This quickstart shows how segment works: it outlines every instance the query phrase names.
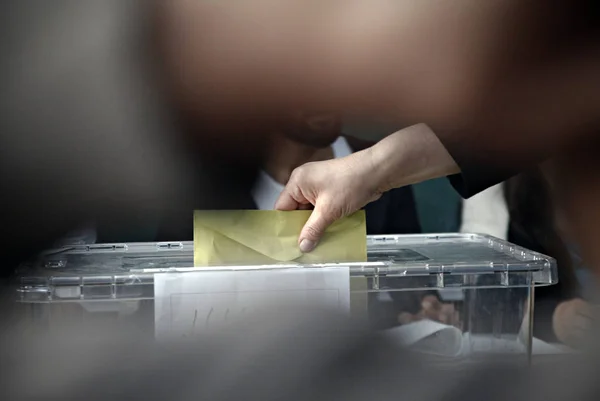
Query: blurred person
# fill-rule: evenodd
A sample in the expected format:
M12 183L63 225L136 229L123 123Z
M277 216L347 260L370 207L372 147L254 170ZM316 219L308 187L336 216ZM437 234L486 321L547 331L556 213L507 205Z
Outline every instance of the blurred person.
M218 346L198 346L174 352L140 343L137 339L128 339L115 346L97 332L92 335L66 336L56 342L37 341L37 347L15 346L11 342L3 341L3 350L9 351L0 360L6 364L1 377L8 399L22 399L59 398L65 400L86 398L103 400L144 396L147 400L208 398L212 400L245 399L275 400L281 397L303 399L330 399L334 397L355 400L378 398L382 400L399 398L398 389L402 389L402 396L412 400L459 400L484 398L490 400L595 400L598 394L597 365L571 365L564 361L526 371L509 366L469 369L465 372L452 374L446 370L434 375L430 369L421 369L418 363L401 351L394 353L390 344L377 337L345 336L346 342L327 334L327 330L340 335L346 327L341 322L327 318L318 321L311 316L301 320L297 313L287 331L281 328L265 327L265 332L238 331L244 334L235 342L225 340ZM572 192L575 196L569 205L570 209L591 210L600 198L593 192L587 199L581 198L581 181L595 183L582 167L582 160L568 160L563 175L582 178L568 184L578 190ZM53 200L67 200L63 206L76 204L81 200L68 197L73 192L68 191L61 197L46 199L46 213L59 210L54 220L42 219L31 212L17 215L13 221L34 221L40 227L56 221L64 223L65 209L57 208ZM573 222L579 237L586 237L597 232L598 215L593 212ZM506 146L499 146L495 158L509 164L514 161L506 158L510 153ZM301 334L312 328L323 329L322 335L312 337L314 341L298 342L311 336ZM525 144L543 130L535 129L522 136L520 144ZM555 115L543 124L554 124L558 115L573 117L572 109ZM49 20L53 17L52 10L39 10L40 16ZM13 181L4 181L8 174L2 176L3 195ZM547 108L541 107L530 119L537 119ZM40 170L47 173L45 177L53 178L52 171L45 171L46 164L41 164ZM591 249L589 240L581 242L585 250ZM54 232L36 232L49 239ZM503 131L499 128L487 134L491 137ZM3 166L21 165L12 159ZM160 186L173 199L177 194ZM464 145L465 137L457 136L456 140ZM22 238L33 238L28 229ZM35 188L45 187L33 182L27 182ZM543 91L535 96L551 98ZM82 166L69 160L66 166ZM483 148L492 150L494 140ZM129 185L134 182L116 174ZM3 147L9 155L15 148ZM587 167L596 167L588 157ZM588 185L587 189L597 190L598 186ZM65 149L58 146L55 156ZM24 24L24 29L32 29L31 24ZM470 131L472 142L478 138ZM7 244L19 244L14 238ZM2 210L8 215L15 209ZM40 85L39 89L42 93L47 87ZM504 124L515 122L514 116ZM28 251L37 248L28 244ZM382 58L372 57L380 64ZM572 94L582 88L575 86ZM87 178L94 183L96 176ZM416 38L429 36L414 34ZM58 42L53 48L62 48ZM205 349L211 355L201 354ZM480 156L484 161L489 154ZM17 21L15 14L8 14Z
M559 284L535 290L534 331L538 337L547 341L559 341L571 346L581 346L582 337L591 329L592 312L591 307L582 297L582 287L578 280L572 255L567 245L571 241L568 236L568 231L558 217L561 213L552 200L548 181L541 168L519 174L507 182L505 190L510 217L510 223L507 240L523 247L554 257L557 261Z
M556 33L540 28L535 36L522 33L559 21L558 34L588 28L590 22L563 11L583 6L583 2L563 2L561 7L539 7L539 13L510 13L535 2L452 2L358 2L327 8L319 1L312 12L302 13L287 4L277 5L249 1L223 4L181 1L163 2L172 12L165 23L165 58L156 58L150 48L148 3L139 1L73 1L31 2L23 1L2 4L2 77L7 79L2 94L0 178L2 220L9 229L3 231L4 255L20 259L40 249L72 225L100 213L147 216L177 201L189 207L188 183L201 179L208 181L207 206L237 197L235 189L224 190L215 159L234 149L237 156L246 156L247 146L239 146L240 137L259 137L263 129L239 130L263 123L249 116L255 111L272 113L279 100L332 103L352 109L400 108L417 121L430 121L466 176L470 168L486 178L463 192L469 194L563 145L556 137L584 136L597 118L597 54L583 38L567 35L557 51ZM582 178L567 183L576 189L568 210L593 210L573 223L583 249L594 256L593 205L599 199L593 193L583 199L576 184L594 179L580 167L582 160L567 160L563 174ZM420 158L436 165L425 150L432 142L405 142L404 147L420 157L406 160L407 174L420 170ZM189 163L200 156L209 160L201 174L214 177L193 177L201 172ZM154 70L162 61L171 66L170 74ZM459 170L432 169L441 176ZM315 65L325 75L303 76L316 70ZM419 180L433 172L425 168L425 174L411 177ZM288 46L304 37L304 46ZM322 45L312 53L307 43ZM492 168L503 167L502 174L492 174ZM595 16L582 10L577 16ZM543 19L551 13L562 18ZM112 387L89 385L97 390ZM477 140L484 131L486 140Z
M444 302L440 297L438 291L430 291L425 295L420 297L420 308L415 314L408 311L401 311L397 316L397 323L402 324L408 324L424 320L430 320L460 328L461 320L461 316L453 303L449 302ZM396 300L394 295L397 293L392 292L391 296ZM403 304L398 305L404 310Z
M115 59L130 60L137 46L119 36L133 27L136 15L127 13L130 2L35 2L33 11L9 9L1 14L11 21L3 21L2 28L21 28L1 37L14 41L4 48L10 67L2 76L10 77L2 97L2 218L9 230L5 230L7 253L21 257L45 245L44 242L93 212L89 210L136 210L143 203L147 212L158 194L168 197L165 202L185 196L172 181L195 170L172 164L184 163L173 155L186 153L173 145L177 150L141 135L154 131L159 138L176 140L170 128L162 129L160 110L168 110L171 105L145 108L142 105L152 97L143 88L150 88L155 81L148 79L136 86L130 79L155 60L125 66L105 62ZM116 347L99 335L64 336L61 341L12 346L13 343L4 340L1 377L8 399L90 399L136 398L143 394L146 399L330 399L336 395L348 399L398 399L398 388L407 399L570 400L598 399L597 365L552 364L551 367L526 372L509 367L467 370L464 375L423 373L409 357L392 352L389 344L374 337L346 336L349 341L337 341L326 333L342 333L345 325L332 319L296 319L288 332L267 327L265 333L240 330L243 335L234 343L192 348L200 351L209 350L210 358L184 348L181 352L157 349L130 338ZM474 114L487 109L478 123L460 133L435 129L451 150L464 146L464 155L472 152L471 167L487 178L463 193L471 193L557 148L556 135L588 133L590 120L596 118L597 67L577 63L564 73L575 80L561 80L564 65L541 75L543 68L530 68L502 91L490 91L491 98L471 110L469 102L461 97L458 112L449 105L469 80L471 68L453 68L448 64L448 53L468 64L472 48L456 52L461 34L452 38L449 36L465 19L454 20L446 8L435 12L440 3L410 2L412 4L433 7L429 24L405 12L406 31L388 36L395 44L403 37L419 42L439 58L423 60L414 56L388 65L393 77L410 77L403 81L415 86L405 92L408 98L414 96L414 104L410 104L419 122L427 108L435 118L439 112L460 127L460 113ZM573 188L567 209L572 217L574 232L590 260L599 261L593 242L597 240L600 217L594 209L600 198L598 180L585 170L597 171L593 158L565 159L560 185ZM215 70L192 67L188 71L202 71L207 82L214 83L212 92L201 85L194 86L210 100L212 94L225 94L234 97L240 94L233 89L240 82L232 79L226 91L221 84L228 80L213 79ZM240 20L226 18L198 21L197 14L182 12L188 25L221 29L221 33L232 32ZM352 50L347 53L371 60L380 67L390 58L371 54L372 47L367 39L366 54L356 51L360 41L348 40ZM422 90L427 78L414 79L425 65L439 68L428 75L440 78L430 82L429 90ZM300 344L297 339L309 328L324 328L323 334ZM87 36L73 33L91 32L95 40L104 39L117 47L79 41ZM355 19L339 18L361 38L373 38L356 28ZM47 56L55 48L79 57L55 57L65 63L59 63ZM420 146L408 141L404 146L433 164ZM453 8L475 13L494 2L478 3L477 7L460 7L456 2ZM522 44L524 49L535 49L530 37L506 42ZM257 48L248 43L242 60L252 60ZM244 63L230 63L248 72L248 76L256 78L256 71ZM466 36L487 41L488 37L471 28ZM119 26L89 23L118 17ZM228 45L240 50L240 36L232 35ZM454 90L440 90L439 82L454 82ZM350 64L364 78L371 69ZM268 79L255 79L250 89L260 88ZM353 87L346 74L339 74L339 82ZM491 131L484 130L485 122L500 121ZM511 31L504 20L497 23L519 38L521 32ZM252 1L235 7L246 7L240 15L252 10ZM259 34L261 23L244 32ZM382 10L371 3L364 3L365 10ZM297 67L304 54L288 60ZM398 25L398 14L383 12ZM28 7L24 1L10 3L10 7ZM332 55L319 66L327 65L341 54ZM590 213L578 218L573 210L586 210ZM556 113L557 98L567 107ZM531 152L526 161L515 149ZM468 166L454 155L465 175ZM504 162L503 174L490 174ZM474 18L465 21L480 21L485 29L489 20ZM69 72L84 71L83 78L77 79ZM399 99L397 103L407 107L412 99ZM340 91L350 101L361 97ZM453 110L452 119L441 111L447 107ZM457 172L459 169L437 170L436 174ZM218 32L210 40L219 49ZM478 133L486 132L486 141L478 141ZM289 87L277 88L290 97ZM97 96L107 89L113 96ZM36 160L35 168L22 161ZM85 48L98 57L85 56ZM222 68L222 78L232 71ZM260 91L246 90L251 97ZM257 75L262 78L271 74L270 71ZM422 168L412 159L416 171ZM126 92L125 101L116 102Z
M533 321L533 336L547 342L561 342L570 346L577 346L591 322L590 306L582 297L582 283L578 282L573 259L566 245L568 238L558 224L558 212L552 200L547 179L544 175L542 169L536 168L520 174L465 201L463 207L465 219L461 230L493 235L530 250L551 256L557 260L558 276L558 284L552 286L536 288ZM497 297L507 290L491 290L484 295L488 302L496 302ZM485 308L485 298L478 307Z
M175 1L168 2L59 0L50 4L22 1L3 4L1 75L7 79L2 95L1 193L12 193L2 201L2 218L13 230L2 239L15 260L43 247L77 223L107 215L116 220L142 220L162 209L188 207L203 197L208 207L237 198L236 184L225 188L219 183L239 178L226 165L242 163L250 176L261 157L262 137L274 113L300 103L315 107L373 114L403 110L403 118L430 122L449 149L459 149L492 121L503 121L486 134L489 140L477 142L479 159L497 167L504 157L489 157L511 151L497 134L516 131L514 148L531 149L533 138L553 137L571 127L580 133L594 115L597 53L589 41L569 41L556 48L557 34L580 38L594 26L579 17L592 15L580 7L566 2L553 9L515 0L473 5L474 0L449 5L443 2L353 2L329 7L324 3L253 1L230 3ZM555 109L556 98L573 98L577 93L583 101L571 102L544 121L529 116ZM205 194L190 194L190 183L206 180ZM538 158L558 145L553 141L545 141ZM407 142L405 147L423 154L422 144ZM512 157L510 174L525 161ZM257 139L249 150L248 137ZM465 175L465 160L458 160ZM35 166L22 163L34 159ZM561 96L547 96L550 90Z
M287 113L269 136L269 141L266 145L265 156L252 187L247 192L225 206L220 204L219 208L271 210L274 206L295 168L308 162L341 158L368 147L373 143L342 134L341 118L334 112L298 111ZM391 191L377 201L366 206L366 215L367 233L373 235L415 233L421 232L411 186ZM191 217L193 208L162 217L156 241L193 240L193 226Z
M268 135L264 159L252 187L245 186L248 192L237 197L226 204L217 205L218 208L225 208L271 210L294 169L307 162L345 157L355 152L369 147L373 143L342 134L341 120L336 113L326 112L310 112L298 111L281 117L277 128ZM84 233L96 243L96 235L100 243L188 240L193 238L192 209L178 213L172 213L157 221L159 216L150 216L139 222L124 221L106 221L97 223L97 229L91 229ZM388 234L419 233L420 229L413 192L410 186L391 191L379 201L367 206L367 233L375 235ZM72 243L83 241L81 234L77 232L68 239ZM204 204L199 199L198 208ZM254 177L248 176L248 184Z
M187 205L196 195L191 193L192 184L204 183L210 194L199 198L207 207L236 197L239 174L227 178L231 186L215 185L219 178L227 176L227 170L215 166L237 163L246 166L241 171L253 173L254 158L260 159L260 153L252 151L254 146L261 147L261 127L254 132L249 126L242 132L254 138L241 153L239 145L229 147L227 154L219 151L220 144L204 140L195 127L181 116L163 90L165 80L159 70L155 47L149 35L153 29L147 2L110 0L106 2L59 0L51 3L29 2L10 2L2 5L0 73L4 89L0 97L0 190L4 195L0 201L0 218L8 228L1 236L6 259L1 274L10 275L17 263L52 244L70 230L95 219L128 222L144 220L174 205ZM206 118L206 128L219 133L226 143L235 143L235 137L226 125L217 123Z
M210 32L215 37L225 32L231 35L218 47L208 46L215 55L226 55L230 63L221 73L222 77L242 64L246 54L256 49L239 47L240 39L250 37L258 43L268 35L273 41L257 55L272 59L276 53L290 65L298 66L295 71L296 98L313 105L334 104L347 110L376 114L387 113L394 118L404 117L406 121L426 121L439 141L432 140L430 135L396 135L394 140L385 141L389 148L385 157L398 163L397 184L405 185L429 178L462 172L452 180L464 196L472 195L561 150L564 144L584 138L597 120L597 109L592 106L599 95L600 83L595 68L600 61L596 39L598 32L590 2L563 3L551 10L537 2L519 2L507 1L487 3L481 8L453 3L450 10L435 2L406 2L346 3L345 9L321 7L318 14L328 22L326 28L315 22L309 33L281 38L276 34L285 24L291 31L305 24L313 10L308 8L288 19L287 3L281 7L267 1L262 4L281 19L262 33L240 30L233 32L236 26L249 21L259 24L264 9L252 4L242 10L239 6L224 6L212 15L220 21L212 24ZM288 93L287 86L271 77L287 69L272 63L268 69L258 66L260 74L252 69L245 69L247 76L255 73L271 83L274 91L262 96L263 105ZM249 86L239 86L243 74L238 71L241 75L219 99L224 102L234 94L261 92L249 90L264 81L259 79ZM193 76L193 67L179 81L181 90L188 87L213 88L207 81ZM311 95L307 90L325 82L335 97ZM308 49L310 44L315 44L301 64L297 60L299 49ZM203 31L202 23L187 31L182 23L179 34ZM369 56L362 59L357 47L368 43ZM403 55L401 66L389 55L392 50ZM173 13L181 23L194 13L184 14ZM360 17L363 24L350 23L347 16ZM180 49L177 67L177 73L185 60ZM229 13L233 7L240 12L236 19ZM215 71L225 66L216 61L212 66ZM445 153L449 153L455 163L446 163ZM474 137L485 132L485 140L477 141ZM410 36L400 34L410 26ZM341 206L335 213L348 213ZM328 71L322 66L340 66ZM310 76L316 69L323 74ZM431 86L423 85L426 76ZM190 4L188 11L200 6ZM377 70L379 74L364 74ZM506 35L518 38L515 42Z
M114 219L145 219L176 202L190 206L201 198L208 207L225 204L246 191L235 189L240 170L254 175L258 164L256 160L224 173L236 157L262 156L260 140L276 102L303 102L368 111L401 107L410 118L431 120L442 143L449 149L458 166L435 168L438 143L425 134L422 138L404 138L403 147L419 157L406 159L406 173L424 171L410 180L461 171L466 178L474 169L468 165L506 163L504 156L515 148L528 148L536 159L563 143L555 138L572 126L577 134L588 129L596 86L595 49L585 42L568 57L555 57L552 41L546 42L553 17L541 25L523 23L544 19L519 13L518 19L498 19L499 12L518 11L515 1L462 8L460 13L450 13L441 3L387 2L365 5L357 2L340 14L340 9L330 8L332 20L323 11L320 25L313 12L299 13L292 3L275 7L269 2L251 2L233 6L178 1L160 4L158 18L140 2L118 2L88 3L67 1L43 6L21 2L5 6L11 20L2 25L10 45L4 47L3 75L10 78L3 94L2 131L11 135L3 149L2 191L12 195L3 199L3 219L12 229L4 242L16 259L44 246L67 228L86 218L109 214ZM516 51L536 49L536 58L518 61L491 98L483 96ZM503 45L509 21L522 28L510 32L516 37L535 26L537 34L517 42L521 49ZM569 102L561 113L553 113L544 121L528 115L555 109L556 98L571 98L578 93L585 101ZM497 112L502 109L502 125L489 129L486 142L471 140L490 120L498 120ZM482 174L462 192L474 192L488 184L494 174ZM403 56L401 62L380 63L392 43ZM519 143L499 139L508 125L521 134ZM525 161L518 155L500 174L512 174ZM279 22L262 32L250 28L266 18ZM36 162L35 168L13 169L22 164L24 150ZM203 194L190 194L189 183L202 181L207 185ZM78 22L82 35L73 35L65 20ZM353 23L356 15L373 17L359 28ZM251 152L239 139L258 138ZM530 150L542 138L553 139L541 143L550 147ZM423 160L434 161L426 172L418 162ZM316 30L297 29L312 21ZM62 48L62 53L48 56L52 48ZM363 72L382 69L367 79ZM159 36L156 42L147 40L153 31ZM398 15L415 17L399 23ZM325 87L333 96L327 96L318 89ZM248 107L248 96L254 97L252 107ZM252 66L244 61L262 60ZM547 96L554 89L561 96ZM222 181L232 184L225 191ZM356 52L358 42L365 52ZM565 16L559 12L546 17Z
M565 230L558 226L558 213L552 201L547 180L541 169L536 168L518 175L503 183L488 189L463 202L463 219L461 232L474 232L492 235L528 249L553 257L557 260L559 279L558 284L547 287L540 287L535 290L535 300L533 324L533 336L548 342L561 342L570 346L577 346L590 323L591 316L589 304L584 300L582 287L588 284L577 279L574 256L567 247L568 239ZM493 296L492 292L486 295Z
M531 400L560 401L565 399L587 401L595 400L600 389L596 375L597 364L587 364L576 356L553 359L550 363L525 366L507 361L503 363L456 363L456 369L427 363L408 351L400 348L388 337L369 332L339 316L316 311L291 309L280 311L283 319L276 322L263 315L253 315L226 332L183 342L158 344L142 340L126 331L111 331L109 327L92 331L70 328L60 335L39 338L35 341L24 341L23 337L4 335L1 339L4 346L0 360L3 368L0 382L6 399L18 401L46 399L79 400L82 396L90 400L123 400L142 397L147 400L203 400L226 401L239 399L268 401L280 400L283 394L288 400L390 400L405 399L415 401L452 400Z

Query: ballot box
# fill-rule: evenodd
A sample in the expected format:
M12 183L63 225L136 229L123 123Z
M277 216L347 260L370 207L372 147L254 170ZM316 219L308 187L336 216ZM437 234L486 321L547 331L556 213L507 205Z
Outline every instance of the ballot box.
M557 280L556 265L552 258L489 236L474 234L441 234L437 235L392 235L367 237L368 262L346 264L235 266L193 267L193 242L74 245L46 251L34 261L20 267L16 292L17 303L27 327L33 332L55 330L69 324L110 325L139 331L139 335L158 339L198 335L264 307L286 303L329 308L362 320L391 339L439 362L471 361L492 354L529 358L531 354L535 287L555 284Z

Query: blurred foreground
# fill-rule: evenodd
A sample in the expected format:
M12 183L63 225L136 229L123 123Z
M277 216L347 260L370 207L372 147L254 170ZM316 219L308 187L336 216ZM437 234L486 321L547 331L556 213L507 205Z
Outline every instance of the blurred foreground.
M422 364L416 356L400 349L381 336L369 332L336 315L304 310L291 309L285 311L290 319L274 321L263 315L255 315L237 327L207 338L173 344L141 340L127 332L111 330L111 326L81 328L65 326L63 331L53 336L28 336L15 329L5 332L2 341L2 391L6 400L60 399L65 400L123 400L135 398L153 400L281 400L337 400L481 400L596 400L600 389L592 364L585 358L570 356L539 363L530 368L514 365L507 361L456 369L438 369Z

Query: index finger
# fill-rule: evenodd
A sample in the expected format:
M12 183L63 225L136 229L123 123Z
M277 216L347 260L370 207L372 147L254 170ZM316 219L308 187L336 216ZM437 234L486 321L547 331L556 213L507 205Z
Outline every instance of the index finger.
M295 210L299 209L299 208L302 203L298 200L295 199L295 198L289 190L287 186L286 186L279 196L274 206L276 210L288 211Z

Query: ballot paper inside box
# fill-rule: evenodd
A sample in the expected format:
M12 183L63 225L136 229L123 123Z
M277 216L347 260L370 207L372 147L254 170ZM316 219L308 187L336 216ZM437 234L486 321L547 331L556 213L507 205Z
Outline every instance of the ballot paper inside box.
M63 328L65 323L98 324L119 330L125 327L139 331L139 336L152 336L158 339L202 335L217 329L225 329L241 317L258 312L272 312L275 319L284 309L276 306L290 304L337 310L357 318L366 318L373 329L381 330L401 343L427 355L436 361L470 361L491 353L518 355L528 360L534 342L530 317L533 312L534 287L557 283L556 265L553 259L492 237L474 234L442 234L436 235L367 236L367 262L249 266L214 266L202 269L193 268L193 246L192 242L77 245L47 251L35 262L21 268L16 298L30 332ZM419 318L423 299L432 296L454 311L453 318L444 322Z

